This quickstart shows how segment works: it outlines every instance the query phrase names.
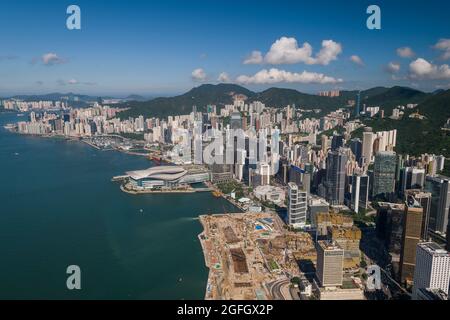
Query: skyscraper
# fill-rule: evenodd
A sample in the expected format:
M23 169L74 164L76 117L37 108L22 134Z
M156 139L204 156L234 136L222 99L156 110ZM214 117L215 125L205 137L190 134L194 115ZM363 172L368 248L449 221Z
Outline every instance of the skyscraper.
M372 195L374 198L381 197L387 198L391 196L395 189L395 182L396 160L396 156L395 152L389 151L381 151L376 154L375 158L374 169L374 173L373 190Z
M326 153L328 149L328 137L326 135L322 135L321 138L321 148L323 153L326 154Z
M356 138L350 141L350 148L355 157L356 161L360 164L361 164L362 150L362 143L360 139Z
M368 205L369 191L369 177L366 175L360 175L356 174L352 177L351 200L351 207L355 213L359 213L359 209L367 209Z
M400 255L399 276L401 283L412 283L414 274L416 254L416 248L421 239L423 214L424 209L414 197L410 195L406 200L405 209L405 214L403 230L401 251Z
M307 192L300 190L296 184L291 181L288 185L288 223L295 228L300 228L304 227L306 223L307 209Z
M359 116L361 112L360 108L361 98L361 91L358 91L356 99L355 108L355 117L358 117Z
M334 151L335 151L344 146L344 136L339 134L334 134L332 137L331 146L331 150Z
M371 128L367 127L365 129L364 127L362 146L362 157L364 161L364 165L367 167L372 161L373 149L373 144L375 137L374 133L373 133Z
M414 198L420 205L423 209L423 213L421 231L421 239L424 240L428 240L429 236L428 237L429 223L430 215L431 201L431 197L432 197L431 193L415 189L411 189L413 190L407 190L405 196L405 201L409 196L414 197Z
M344 250L335 243L332 243L328 241L318 241L317 245L317 267L316 274L321 286L324 287L333 287L342 286L343 278L343 270L344 254Z
M235 130L238 129L242 129L242 120L240 112L234 112L231 114L230 121L230 125L231 129Z
M436 232L445 233L447 229L449 212L450 202L450 182L449 178L442 176L438 176L432 177L427 175L425 185L425 190L432 194L431 206L430 215L430 229Z
M425 169L420 169L412 167L408 167L400 169L400 186L399 190L401 195L404 195L406 190L411 189L422 189L424 185L426 173L425 175Z
M449 293L450 275L450 254L434 242L425 242L417 244L416 259L416 265L414 275L413 299L417 299L417 292L421 289L437 289L441 290L447 294Z
M338 151L330 151L327 158L326 165L326 177L325 182L326 196L326 200L332 205L340 205L344 203L345 190L346 176L346 166L348 158L346 153L342 149Z

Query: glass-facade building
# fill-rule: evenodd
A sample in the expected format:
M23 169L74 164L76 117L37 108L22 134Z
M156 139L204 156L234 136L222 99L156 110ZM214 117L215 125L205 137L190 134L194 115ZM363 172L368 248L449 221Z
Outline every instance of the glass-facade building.
M382 197L387 198L394 193L395 187L396 169L397 161L397 157L395 152L389 151L379 151L375 156L374 168L373 173L374 178L373 181L373 187L372 194L373 198L377 198Z

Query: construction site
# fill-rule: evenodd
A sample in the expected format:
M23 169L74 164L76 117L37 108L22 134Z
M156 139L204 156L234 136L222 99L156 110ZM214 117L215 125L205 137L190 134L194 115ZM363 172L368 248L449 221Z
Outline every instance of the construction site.
M204 299L260 300L283 299L288 300L292 299L291 290L291 279L301 274L298 261L302 259L316 260L316 252L313 240L308 233L288 231L279 217L271 213L237 213L233 214L207 215L199 216L204 230L199 236L203 250L206 265L209 269L208 282Z

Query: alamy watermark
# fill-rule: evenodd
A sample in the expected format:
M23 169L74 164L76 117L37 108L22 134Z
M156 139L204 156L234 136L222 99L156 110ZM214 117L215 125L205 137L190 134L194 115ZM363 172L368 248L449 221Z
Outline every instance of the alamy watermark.
M70 15L67 19L66 21L66 25L67 29L72 30L80 30L81 28L81 10L79 6L77 5L71 5L67 7L66 13Z
M79 266L77 265L71 265L67 267L66 272L69 276L66 281L66 283L67 289L72 290L81 290L81 270Z
M370 5L367 9L366 13L370 15L367 20L366 25L369 30L381 30L381 10L379 6L377 5Z
M375 265L371 265L367 267L367 272L368 276L366 286L368 290L380 290L382 286L381 285L381 270L379 266Z
M195 126L192 131L185 129L178 129L173 133L176 137L179 153L182 154L183 161L198 164L215 165L213 164L226 165L260 165L270 166L269 175L275 175L279 169L280 149L279 151L280 139L280 133L279 129L262 129L257 132L253 128L246 131L239 129L225 129L224 131L215 129L209 129L203 132L199 126Z

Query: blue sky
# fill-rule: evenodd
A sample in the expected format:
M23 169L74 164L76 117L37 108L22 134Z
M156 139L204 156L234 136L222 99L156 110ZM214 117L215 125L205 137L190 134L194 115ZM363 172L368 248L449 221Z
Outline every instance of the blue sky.
M133 93L151 95L180 93L202 83L217 83L220 73L223 80L240 83L253 90L261 90L272 86L293 88L306 92L337 88L348 89L363 89L379 85L387 86L400 85L412 86L427 91L450 87L450 39L450 20L448 16L450 5L447 1L418 1L412 4L407 1L366 1L362 0L330 1L244 1L177 1L173 0L159 1L18 1L0 3L0 95L24 93L72 92L92 94L122 96ZM366 9L372 3L381 7L382 30L366 29ZM81 8L81 30L67 30L66 25L66 8L74 3ZM260 60L255 64L243 64L253 51L260 51ZM332 40L330 48L324 48L324 58L319 55L324 40ZM309 54L304 52L306 41L312 48ZM402 58L396 50L407 46L410 50L403 50Z

